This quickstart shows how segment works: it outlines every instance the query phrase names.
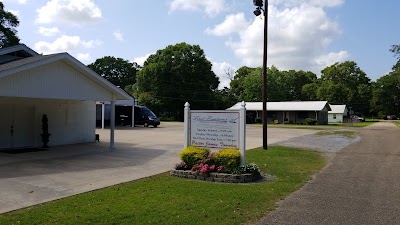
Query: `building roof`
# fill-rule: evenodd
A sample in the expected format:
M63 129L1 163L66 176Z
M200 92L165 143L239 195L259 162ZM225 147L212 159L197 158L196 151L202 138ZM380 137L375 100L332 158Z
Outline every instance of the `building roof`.
M20 59L2 64L0 64L0 79L4 77L12 76L20 72L28 71L28 70L37 68L51 63L58 62L62 62L68 65L93 82L113 94L116 100L130 100L134 98L123 90L117 87L107 80L99 75L76 59L67 53L61 53L48 55L44 55L34 54L35 52L24 45L12 46L14 47L5 48L0 50L0 56L4 53L8 54L11 53L10 49L13 50L20 51L21 49L26 52L32 53L32 56L28 56ZM99 100L104 100L102 99L96 99Z
M39 54L25 45L23 44L19 44L17 45L8 47L0 49L0 55L5 55L9 54L18 55L26 57L34 56Z
M287 102L267 102L267 111L322 111L326 106L329 111L330 109L329 104L325 101L289 101ZM246 102L246 110L249 111L262 111L262 102ZM238 102L240 103L237 103L233 106L227 109L228 110L239 110L241 107L242 102Z
M346 111L346 105L330 105L331 109L332 110L327 113L336 114L344 114Z

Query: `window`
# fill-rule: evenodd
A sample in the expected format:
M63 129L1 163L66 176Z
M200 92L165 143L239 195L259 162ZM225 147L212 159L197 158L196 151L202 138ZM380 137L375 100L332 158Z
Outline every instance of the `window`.
M336 114L333 114L333 119L336 119Z

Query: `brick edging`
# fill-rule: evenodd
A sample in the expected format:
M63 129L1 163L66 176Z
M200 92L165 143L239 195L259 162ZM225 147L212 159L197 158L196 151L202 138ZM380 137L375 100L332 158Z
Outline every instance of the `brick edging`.
M194 179L213 182L232 183L247 183L254 182L260 179L262 177L250 173L242 174L238 174L216 173L210 173L208 174L204 173L200 173L188 170L171 170L170 173L173 176L190 179Z

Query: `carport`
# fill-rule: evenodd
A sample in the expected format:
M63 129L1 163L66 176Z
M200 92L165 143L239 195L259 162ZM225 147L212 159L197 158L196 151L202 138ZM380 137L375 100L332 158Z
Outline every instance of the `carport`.
M6 149L40 147L42 143L41 139L42 127L42 115L47 115L48 119L49 133L51 133L49 145L59 145L94 142L95 140L96 101L111 101L111 115L115 114L115 101L120 100L134 100L131 96L124 91L103 78L67 53L63 53L48 55L41 55L24 45L18 45L0 50L0 149ZM114 139L115 119L110 120L110 148L114 148Z

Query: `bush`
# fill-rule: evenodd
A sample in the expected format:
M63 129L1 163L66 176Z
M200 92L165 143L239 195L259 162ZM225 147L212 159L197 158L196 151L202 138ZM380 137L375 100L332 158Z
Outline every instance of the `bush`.
M256 118L255 119L255 123L262 123L262 118L258 117Z
M310 125L316 125L317 124L317 120L312 118L306 118L305 120L305 124Z
M250 173L257 176L257 177L261 176L261 174L258 166L254 163L251 163L244 166L239 166L233 167L228 170L229 173L233 174L237 174Z
M217 151L215 154L215 163L216 161L217 165L222 166L227 169L237 167L240 165L241 154L239 150L235 149L224 149Z
M194 146L189 146L180 152L180 159L185 163L187 164L189 168L191 168L201 160L205 158L210 154L210 150L205 148L201 148Z

